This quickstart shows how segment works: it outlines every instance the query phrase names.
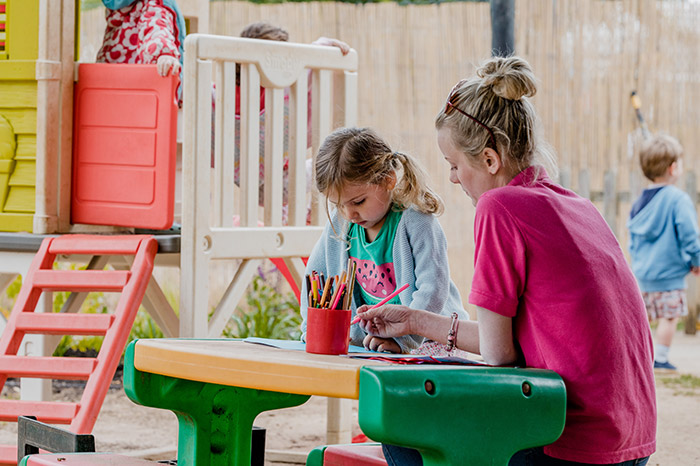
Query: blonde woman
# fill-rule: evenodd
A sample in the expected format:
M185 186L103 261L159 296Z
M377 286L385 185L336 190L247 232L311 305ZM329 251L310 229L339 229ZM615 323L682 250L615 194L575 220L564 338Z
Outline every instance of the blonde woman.
M536 81L528 62L518 57L488 59L477 71L477 75L456 85L436 119L438 145L450 169L450 181L460 185L475 206L475 268L468 301L477 307L478 322L461 321L403 306L389 305L373 310L359 309L360 324L370 335L385 338L414 333L479 354L491 365L515 364L554 370L564 379L567 391L566 425L560 438L551 445L519 452L511 460L510 465L577 465L581 464L644 465L655 450L656 410L651 337L644 304L634 277L618 243L610 228L591 202L552 182L544 165L553 166L550 154L539 137L537 113L529 99L536 91ZM421 457L415 450L385 446L388 464L421 465Z

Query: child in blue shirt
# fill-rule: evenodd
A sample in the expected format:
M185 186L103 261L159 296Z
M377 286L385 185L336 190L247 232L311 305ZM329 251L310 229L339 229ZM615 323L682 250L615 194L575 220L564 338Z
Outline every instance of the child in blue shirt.
M690 272L700 275L700 243L696 210L689 196L673 185L683 173L682 159L683 149L676 139L667 135L656 135L644 143L640 151L640 162L644 175L653 182L633 205L627 225L630 233L629 249L632 261L632 268L641 289L650 321L657 321L654 369L676 371L675 366L668 361L668 353L679 318L688 314L685 276Z
M342 274L346 270L349 258L357 264L356 280L350 305L354 315L357 308L364 304L376 304L405 283L410 286L390 302L447 315L457 313L460 318L468 318L459 293L449 274L446 238L436 216L443 211L442 201L426 184L426 176L412 156L394 151L373 130L366 128L340 128L327 137L321 146L315 164L316 187L335 208L328 214L330 220L307 262L307 273L315 271L329 277ZM367 335L358 325L352 325L350 333L351 345L363 345L370 350L404 353L414 350L423 342L423 337L412 335L387 339ZM305 283L301 294L302 330L305 334L309 291Z

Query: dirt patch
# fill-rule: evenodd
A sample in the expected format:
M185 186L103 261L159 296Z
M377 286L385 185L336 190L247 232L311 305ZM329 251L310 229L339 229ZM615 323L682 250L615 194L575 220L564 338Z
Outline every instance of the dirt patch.
M671 351L671 361L679 367L679 375L657 375L658 426L657 437L657 451L650 460L649 465L679 466L700 464L700 450L697 446L700 430L700 360L700 335L690 336L678 333ZM174 459L178 427L175 415L170 412L136 405L127 398L117 377L107 395L93 432L98 450L148 457L152 459ZM299 407L264 413L259 416L254 424L267 429L266 444L268 450L281 450L298 452L300 457L314 447L325 443L326 398L312 397L307 403ZM80 387L65 384L54 387L56 399L77 400L81 392ZM0 428L0 443L16 443L16 423L1 423ZM16 384L9 383L2 394L18 397L19 390ZM690 383L674 382L681 374L689 375ZM353 434L360 433L355 417ZM279 465L283 463L267 461L267 466Z

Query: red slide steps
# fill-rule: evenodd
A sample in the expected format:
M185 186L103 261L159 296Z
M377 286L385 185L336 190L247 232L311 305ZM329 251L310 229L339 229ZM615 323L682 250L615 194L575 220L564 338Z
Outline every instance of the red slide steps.
M150 236L136 236L65 235L44 240L29 269L7 324L0 338L0 390L9 377L19 377L87 381L79 403L0 399L0 421L16 422L19 415L33 415L44 423L69 424L69 430L80 435L91 432L118 364L153 269L158 242ZM18 351L26 334L61 335L105 335L99 354L94 358L18 356ZM46 291L95 292L121 292L116 308L108 314L34 313L40 295ZM76 254L96 256L133 256L132 268L127 271L99 270L54 270L53 266L57 256ZM15 445L0 446L0 464L17 464L17 453Z

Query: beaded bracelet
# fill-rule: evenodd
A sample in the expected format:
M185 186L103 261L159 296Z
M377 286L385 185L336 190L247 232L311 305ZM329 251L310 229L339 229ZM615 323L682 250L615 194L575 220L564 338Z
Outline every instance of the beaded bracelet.
M456 341L456 336L457 334L459 321L457 313L452 313L450 329L448 333L447 340L447 345L446 351L450 352L454 349Z

